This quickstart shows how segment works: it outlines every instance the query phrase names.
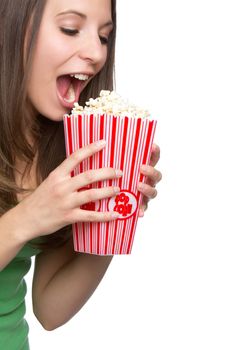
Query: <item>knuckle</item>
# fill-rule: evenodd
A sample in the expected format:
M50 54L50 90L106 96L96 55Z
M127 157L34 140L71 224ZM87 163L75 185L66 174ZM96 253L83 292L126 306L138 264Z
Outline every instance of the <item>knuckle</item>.
M96 143L92 143L87 146L88 148L91 152L92 153L96 153L96 152L98 148L96 145Z
M56 182L58 178L58 175L56 169L52 171L51 171L48 176L47 179L52 183Z
M56 171L52 171L48 176L47 181L48 189L51 195L57 197L61 197L61 196L63 193L63 187L57 172Z
M110 197L111 196L114 196L118 194L120 191L120 186L117 191L115 187L111 187L108 192L109 192Z
M116 177L116 173L115 169L108 167L100 169L101 175L106 178L111 178Z
M58 186L56 183L53 187L52 185L51 191L52 195L56 198L58 198L62 197L62 193L63 193L61 186Z
M73 213L71 212L67 212L63 214L63 220L65 225L68 225L74 223L76 220L76 218L75 218Z
M94 211L90 211L86 214L86 217L87 221L88 221L93 222L91 221L96 221L96 215Z
M82 218L83 218L82 211L80 208L76 208L71 211L71 212L67 214L67 219L70 224L76 223L78 222L85 221L85 218L83 221Z
M152 198L155 198L157 195L157 190L155 188L152 195Z
M148 173L150 177L154 177L156 175L156 171L154 167L150 166L148 168Z
M97 196L97 191L94 189L89 189L91 190L87 190L86 193L86 199L89 201L95 200Z
M153 169L152 176L156 181L159 177L159 171L158 171L155 169Z
M162 174L159 170L156 175L157 179L157 182L161 181L162 177Z
M155 150L158 155L159 157L160 155L160 147L156 144Z
M80 154L80 150L78 150L74 152L70 155L70 158L74 160L75 162L79 163L79 162L81 159Z
M111 214L107 212L105 213L103 213L103 220L106 221L113 219L112 218Z
M86 180L89 182L94 182L95 176L95 174L93 170L88 170L90 171L86 171L85 174Z
M119 173L118 172L119 170L111 168L111 176L114 177L119 177Z

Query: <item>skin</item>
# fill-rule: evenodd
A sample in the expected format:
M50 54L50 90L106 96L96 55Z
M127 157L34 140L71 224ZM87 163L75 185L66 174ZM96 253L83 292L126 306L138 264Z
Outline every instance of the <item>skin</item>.
M60 75L75 72L89 71L96 75L104 65L107 57L107 47L103 42L103 37L107 38L112 27L104 24L111 22L111 9L110 0L48 0L43 17L34 58L31 77L28 88L28 96L35 113L41 113L48 118L55 121L62 120L63 114L68 112L61 103L57 95L56 79ZM94 182L117 177L116 169L108 168L88 171L71 178L70 173L80 162L98 152L105 147L95 143L89 145L74 153L56 168L31 194L21 198L21 202L1 219L2 232L12 232L14 242L18 242L19 247L23 246L26 242L34 238L52 233L64 226L79 221L108 221L115 220L109 212L97 212L81 210L80 206L85 203L115 195L114 187L108 187L80 192L76 190ZM73 252L72 237L69 242L61 248L41 253L36 257L33 284L33 301L34 313L45 329L52 330L64 324L80 310L99 284L111 261L112 257L93 256ZM149 200L156 197L157 193L155 186L161 179L161 173L154 168L160 157L159 147L153 144L150 164L140 171L147 176L147 181L142 187L138 184L139 191L144 195L140 215L143 216ZM84 13L85 19L73 14L58 16L61 12L71 9ZM61 32L61 27L79 30L79 35L69 36ZM13 255L15 251L12 247L11 254ZM29 175L34 178L33 172ZM20 222L20 229L18 224L13 224Z
M49 0L47 3L41 25L33 63L31 77L29 82L28 93L31 103L36 110L50 119L56 121L62 120L63 115L70 111L63 107L59 101L57 94L56 80L58 76L74 73L85 72L95 75L102 69L106 61L107 53L107 47L106 42L112 29L111 20L111 4L109 0L92 0L92 7L89 1L63 0ZM76 10L83 14L88 14L87 18L83 18L76 14L70 12L62 14L68 10ZM68 30L76 31L72 35L68 35L64 30ZM90 80L90 78L82 88L82 91Z

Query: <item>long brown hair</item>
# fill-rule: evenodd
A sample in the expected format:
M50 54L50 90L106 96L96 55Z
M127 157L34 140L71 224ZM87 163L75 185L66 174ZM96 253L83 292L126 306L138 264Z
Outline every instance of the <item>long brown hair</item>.
M22 193L26 191L15 184L15 160L19 159L24 161L28 164L22 176L23 178L30 169L36 153L38 157L36 174L38 186L65 158L65 146L63 126L63 122L54 122L41 115L35 118L26 110L27 98L27 84L30 74L35 46L40 25L46 3L46 0L0 0L0 7L0 130L0 216L13 207L18 204L16 193ZM80 103L82 104L91 97L97 97L101 89L112 90L114 85L114 70L116 27L116 0L112 0L112 20L114 24L114 28L110 36L108 46L108 55L106 63L102 70L92 80L80 96ZM43 249L55 247L64 244L71 234L71 226L67 226L53 234L42 237L39 243L33 246ZM33 147L29 143L24 131L26 125L35 141ZM27 46L25 49L25 36L30 23L30 30L27 40ZM34 189L26 189L27 192Z

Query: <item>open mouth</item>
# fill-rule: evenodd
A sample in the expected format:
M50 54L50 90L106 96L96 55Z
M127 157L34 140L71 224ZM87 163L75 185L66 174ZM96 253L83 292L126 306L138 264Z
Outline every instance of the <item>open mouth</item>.
M68 108L72 108L75 102L78 102L80 94L86 85L88 80L90 79L90 75L85 74L81 73L72 73L74 74L70 74L59 76L57 79L57 90L59 99L63 107Z

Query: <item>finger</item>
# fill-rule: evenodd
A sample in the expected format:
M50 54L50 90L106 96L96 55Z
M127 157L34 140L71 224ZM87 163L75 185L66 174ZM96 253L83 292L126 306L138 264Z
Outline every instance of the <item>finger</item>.
M143 197L143 202L140 206L140 210L141 209L144 211L146 211L148 207L148 204L149 200L145 198L147 198L148 197Z
M141 206L140 204L139 213L139 217L143 217L146 210L147 210L148 206L149 199L147 197L143 196Z
M142 209L139 210L139 215L137 216L141 217L144 217L144 210Z
M156 170L155 168L149 165L142 165L140 170L142 174L147 176L149 181L146 182L152 186L153 186L159 182L162 178L162 176L161 172Z
M150 160L149 165L150 165L154 167L158 162L160 158L160 149L158 145L154 144L152 146L152 151Z
M156 197L157 195L157 190L153 187L152 187L147 184L139 182L138 187L139 192L140 192L145 196L150 199L152 199Z
M68 190L75 191L95 182L106 180L108 179L119 178L121 177L123 173L120 169L106 168L100 168L102 169L89 170L73 177L69 182L69 186Z
M104 143L104 140L100 140L100 141L90 144L79 149L73 153L58 166L57 169L58 170L64 175L69 175L76 166L84 160L89 157L93 155L101 150L105 147L106 143Z
M72 196L71 203L72 207L79 207L87 203L94 202L98 200L111 197L116 196L116 194L120 193L120 188L118 187L104 187L106 188L95 189L91 189L79 192L73 193L73 198Z
M73 211L72 216L70 221L71 223L80 222L106 222L116 220L120 215L119 213L115 212L99 212L87 210L85 210L78 208Z

